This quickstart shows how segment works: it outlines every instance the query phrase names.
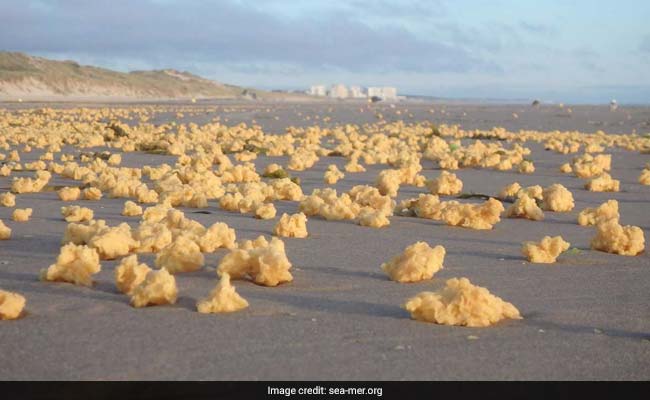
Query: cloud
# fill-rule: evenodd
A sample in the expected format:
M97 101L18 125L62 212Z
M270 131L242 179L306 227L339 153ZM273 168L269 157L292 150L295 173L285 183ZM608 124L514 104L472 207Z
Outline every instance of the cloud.
M557 29L553 27L546 24L542 24L534 23L526 21L521 21L518 26L524 31L528 33L534 34L553 35L557 33Z
M397 17L411 17L422 18L441 17L447 15L447 10L445 6L441 1L429 0L376 0L372 1L358 0L352 0L347 4L352 8L354 8L363 15L370 15L376 17L387 17L393 19Z
M0 48L45 54L61 53L82 55L88 57L119 57L137 60L146 59L168 65L175 59L191 59L197 62L209 62L234 65L251 64L269 64L292 65L308 69L338 69L355 72L403 71L408 72L461 72L496 68L492 64L474 56L464 49L450 45L433 37L421 37L403 28L396 26L373 27L350 13L334 13L326 15L307 15L298 19L289 19L247 6L245 2L221 1L212 3L197 1L89 1L74 0L42 2L33 1L27 5L8 5L0 17Z
M647 60L650 55L650 38L642 14L628 8L617 8L622 14L615 25L609 12L595 7L591 20L585 20L582 7L569 7L560 2L539 7L515 0L491 2L432 0L349 0L343 1L311 0L298 2L291 0L31 0L9 2L0 0L0 50L20 51L56 59L68 59L119 70L175 68L229 83L270 88L300 88L316 82L373 85L395 85L412 93L437 93L439 87L475 90L481 85L491 85L489 90L526 85L541 90L599 83L633 85L648 82Z
M638 47L638 50L644 53L649 53L650 55L650 35L645 35L642 39Z

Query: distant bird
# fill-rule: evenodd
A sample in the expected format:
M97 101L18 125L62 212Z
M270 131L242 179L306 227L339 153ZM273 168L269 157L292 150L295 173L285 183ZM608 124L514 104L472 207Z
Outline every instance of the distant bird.
M536 107L540 105L540 101L536 99L532 102L531 106L532 105L534 107Z

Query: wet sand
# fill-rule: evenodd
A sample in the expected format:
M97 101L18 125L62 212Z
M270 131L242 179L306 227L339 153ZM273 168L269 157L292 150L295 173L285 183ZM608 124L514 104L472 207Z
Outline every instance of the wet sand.
M516 180L523 185L561 183L573 192L577 207L569 213L546 213L544 222L504 218L489 232L450 227L436 221L393 216L389 227L381 229L364 228L351 221L327 221L315 216L308 220L308 239L285 239L287 255L293 264L294 282L274 288L260 287L246 281L233 281L239 293L251 303L249 309L228 315L202 315L195 311L196 299L204 297L216 284L215 266L227 251L206 255L206 267L196 272L176 275L180 295L177 305L134 309L115 288L113 276L117 261L103 261L94 288L38 281L38 271L55 262L66 223L59 218L61 203L54 192L19 195L17 207L35 209L29 223L12 223L11 208L0 207L0 218L13 229L12 240L0 242L0 288L21 293L27 297L27 316L17 321L0 321L0 379L194 379L217 380L281 379L381 379L402 380L473 379L650 379L650 256L647 252L632 258L589 250L589 243L595 229L576 225L577 212L612 198L619 201L622 224L639 225L650 239L650 186L639 186L637 178L650 156L611 148L613 177L622 181L620 193L592 193L583 189L583 180L557 172L560 165L574 157L544 150L542 145L529 143L537 170L533 175L473 169L455 171L464 183L464 191L496 195L501 187ZM621 107L613 112L607 107L592 106L464 105L422 104L374 105L374 112L359 113L360 103L292 104L226 103L215 113L188 116L180 121L204 123L218 115L227 125L255 120L266 132L281 133L289 125L307 126L374 122L378 111L388 120L422 121L460 125L466 129L487 129L500 125L512 131L525 129L644 134L650 132L650 107ZM400 305L420 291L439 289L447 278L464 276L517 306L525 318L486 328L449 327L413 321ZM414 284L390 282L378 267L411 243L421 240L447 247L445 266L432 280ZM207 209L180 208L187 216L207 225L221 220L237 230L238 240L269 235L282 212L297 212L297 202L277 201L278 217L264 222L247 215L223 211L212 201ZM539 239L545 235L561 235L580 251L562 255L556 264L542 265L526 263L520 252L521 241ZM99 202L74 202L94 209L96 219L105 219L110 226L127 220L134 227L139 219L120 216L124 199L103 199ZM311 170L291 173L300 177L305 194L324 185L321 178L328 164L345 165L344 158L323 157ZM358 184L371 184L383 165L370 165L365 173L349 174L335 186L340 191ZM175 161L175 157L137 153L123 154L124 167ZM426 189L407 186L401 188L398 199L425 193ZM440 171L431 161L422 161L426 178L436 177ZM258 169L274 161L286 165L287 157L256 159ZM62 185L75 182L55 176L49 184ZM154 118L154 123L177 117L171 112ZM38 159L39 151L24 155L23 162ZM0 178L2 192L9 187L11 178ZM152 266L154 256L139 257ZM4 104L5 108L28 107Z

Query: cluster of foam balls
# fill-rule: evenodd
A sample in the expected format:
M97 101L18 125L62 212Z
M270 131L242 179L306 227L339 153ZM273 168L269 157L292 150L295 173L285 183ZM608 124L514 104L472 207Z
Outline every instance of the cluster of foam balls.
M526 141L545 143L545 148L565 155L585 151L560 167L560 171L587 180L585 190L619 192L621 182L611 177L611 155L602 153L609 147L650 154L650 139L641 136L529 131L513 133L499 127L488 131L465 131L456 126L386 122L360 126L348 124L325 129L318 126L288 128L285 134L268 135L257 125L228 126L215 120L204 125L168 123L156 126L148 122L161 108L125 108L0 111L0 176L11 178L10 190L0 194L0 206L13 208L12 221L26 224L34 214L33 208L15 208L22 195L54 190L62 203L61 218L67 222L60 251L55 262L40 272L39 280L92 286L104 260L120 260L114 272L115 286L135 308L176 303L179 291L175 275L204 269L206 252L227 251L217 266L215 288L195 303L198 313L236 312L250 306L236 291L230 280L246 279L260 286L273 287L294 281L283 238L308 239L307 220L316 217L331 221L352 220L364 227L384 230L395 216L431 219L467 229L490 230L505 217L542 221L546 212L569 212L576 206L571 192L561 184L523 187L515 181L481 203L462 201L463 182L453 171L467 167L532 174L536 169ZM449 279L439 292L423 292L405 302L404 308L417 320L452 325L486 327L501 320L522 318L516 307L463 277ZM580 211L578 225L595 227L592 249L627 256L640 255L645 245L643 231L635 226L621 226L617 200L610 200L600 206ZM273 237L238 241L235 229L220 221L206 227L177 208L203 209L211 206L265 220L277 218L275 203L282 201L297 203L296 214L283 213L273 228ZM406 283L429 280L444 266L445 248L417 241L380 267L392 281ZM571 246L560 235L522 243L522 255L532 263L552 263ZM321 187L306 195L291 172L309 170L323 157L345 157L344 173L335 163L328 166ZM124 222L113 226L94 216L94 209L70 202L99 202L103 198L125 199L121 215L139 219L137 226ZM21 294L0 290L0 319L15 319L21 316L27 300ZM328 187L375 164L385 165L372 184L356 185L344 192ZM132 151L173 156L176 162L138 167L120 166ZM423 159L437 164L444 171L429 181L421 172ZM254 162L259 157L288 157L286 168L274 162L259 171ZM397 202L397 195L405 185L428 192ZM0 240L10 240L12 229L0 219ZM638 179L641 185L650 185L650 166L646 166ZM138 254L155 254L154 268L138 260ZM50 184L54 176L74 182L60 188ZM36 161L20 162L36 149L41 153ZM92 152L99 146L111 151Z

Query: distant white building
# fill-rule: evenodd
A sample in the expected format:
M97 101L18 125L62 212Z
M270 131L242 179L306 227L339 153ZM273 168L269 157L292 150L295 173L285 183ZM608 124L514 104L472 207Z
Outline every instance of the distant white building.
M346 86L342 84L336 84L331 86L329 93L329 97L334 98L344 99L349 97L349 92Z
M307 93L310 95L317 96L325 96L327 95L327 91L325 85L314 85L312 86L311 86Z
M394 87L368 87L367 94L368 98L378 97L384 100L397 100L397 89Z
M397 94L397 89L394 87L369 87L366 89L358 85L352 85L349 88L342 84L332 84L328 90L325 85L317 84L319 85L313 85L305 92L308 94L314 96L326 96L331 98L340 99L353 98L357 99L362 98L368 98L377 97L383 100L399 100L400 98Z
M352 98L364 98L367 96L366 95L363 90L360 86L350 86L349 95Z

